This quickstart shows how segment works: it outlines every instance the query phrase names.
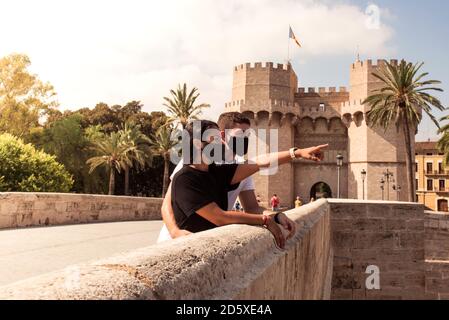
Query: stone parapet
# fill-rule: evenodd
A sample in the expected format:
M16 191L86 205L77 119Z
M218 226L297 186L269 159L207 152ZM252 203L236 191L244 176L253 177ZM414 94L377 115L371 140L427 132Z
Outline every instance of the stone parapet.
M333 276L332 299L364 300L405 299L425 299L424 218L424 205L399 202L341 200L329 200L332 222L332 241L335 254ZM376 266L379 271L380 289L378 290L366 287L366 281L370 274L366 272L369 266Z
M121 221L146 220L161 220L161 215L160 210L162 203L162 199L156 198L130 197L96 195L49 193L0 193L0 229L39 226L48 226L68 224Z
M298 232L288 241L285 251L276 248L271 234L263 228L243 225L228 226L196 234L153 246L129 252L110 258L70 267L64 270L21 281L0 288L0 299L222 299L247 299L264 300L291 299L295 300L308 299L382 300L387 299L449 299L449 258L445 249L449 238L449 215L424 211L424 205L400 202L345 200L330 199L317 201L286 213L298 224ZM366 272L370 266L378 267L380 289L369 288L366 281L371 274Z
M64 270L29 279L0 288L0 299L159 299L254 299L258 300L281 299L329 299L330 295L332 266L332 253L330 245L330 217L327 203L322 200L315 203L289 212L289 216L298 223L298 230L295 236L288 242L285 250L280 250L275 246L272 235L264 228L258 227L234 225L207 231L127 253L108 259L71 267Z

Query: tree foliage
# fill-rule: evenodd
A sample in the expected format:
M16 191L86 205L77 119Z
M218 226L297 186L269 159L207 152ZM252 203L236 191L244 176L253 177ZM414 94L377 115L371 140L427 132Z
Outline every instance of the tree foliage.
M106 167L113 168L114 180L113 186L115 194L126 194L148 196L160 196L163 189L167 187L168 173L173 167L164 150L169 144L168 137L172 129L172 123L179 123L185 126L187 122L198 117L203 109L210 105L196 103L199 96L197 87L189 91L186 84L170 91L171 97L164 98L169 113L169 117L163 112L144 112L140 101L131 101L124 105L109 105L101 102L92 108L82 108L76 111L59 111L55 91L51 84L42 81L29 71L31 61L26 55L12 54L0 59L0 134L7 133L12 134L5 140L23 139L9 144L34 156L28 159L16 158L16 165L10 158L0 159L3 166L0 170L0 190L28 191L56 191L84 193L107 193L111 188L111 170L96 170L90 172L91 168L103 163ZM24 173L12 179L16 172L7 170L24 170L19 162L23 162L23 166L34 166L43 172L25 171L32 172L28 176ZM108 153L117 155L117 149L127 150L119 163L103 159ZM40 167L43 163L53 168L56 176L49 176L50 172ZM156 144L150 149L150 136ZM29 159L40 158L34 163ZM87 159L96 159L87 164ZM116 144L113 149L108 143ZM160 130L164 125L169 127ZM73 180L67 180L71 176Z
M2 134L0 137L0 176L3 180L0 184L0 191L7 191L36 192L69 192L73 184L72 178L63 165L57 162L55 157L38 150L30 144L26 144L21 140L9 134Z
M196 120L202 114L202 109L210 107L210 105L206 104L202 104L196 105L196 101L200 95L197 88L193 88L188 94L187 86L185 82L182 87L179 84L177 89L170 91L172 97L164 97L165 102L164 104L167 108L169 115L170 124L174 122L181 124L182 128L185 128L188 123L192 120Z
M170 155L172 150L178 145L179 141L174 139L174 129L169 125L164 125L152 136L151 140L151 149L153 153L162 157L164 161L164 165L163 186L162 193L164 196L168 188L169 182Z
M39 126L39 119L49 111L57 107L56 94L52 85L41 81L36 75L30 73L28 69L31 63L29 58L25 55L19 54L12 54L0 59L0 132L8 132L18 137L22 137L28 133L30 129L34 128Z

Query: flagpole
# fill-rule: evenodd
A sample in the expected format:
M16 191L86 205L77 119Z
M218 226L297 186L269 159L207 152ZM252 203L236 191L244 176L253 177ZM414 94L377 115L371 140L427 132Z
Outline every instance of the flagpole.
M287 65L290 64L290 44L291 40L290 35L290 30L291 26L289 24L289 29L288 44L288 50L287 61Z

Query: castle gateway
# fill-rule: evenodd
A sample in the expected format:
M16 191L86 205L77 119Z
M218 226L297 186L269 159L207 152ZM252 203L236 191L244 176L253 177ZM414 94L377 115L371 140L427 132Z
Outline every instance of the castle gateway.
M255 178L257 192L265 202L275 193L279 195L283 206L291 206L296 196L300 196L304 201L308 201L312 195L330 195L336 198L338 189L337 163L336 158L338 154L343 155L343 165L340 171L340 194L341 198L375 200L408 201L407 194L406 155L402 127L392 126L386 131L381 128L370 128L365 121L369 107L362 104L365 98L374 90L381 86L380 81L371 74L384 64L386 60L378 60L376 64L369 60L356 62L350 66L350 88L298 88L298 77L290 65L267 63L244 64L234 68L233 79L232 102L225 104L225 111L240 111L251 120L254 129L278 129L279 143L279 150L286 150L294 146L302 148L329 143L330 147L325 153L325 161L319 164L298 160L289 166L283 166L276 175L266 176L258 174ZM393 174L388 183L381 184L382 177L387 170ZM413 156L415 138L414 133L411 138ZM362 170L366 170L366 179L362 179ZM401 192L396 191L400 185Z

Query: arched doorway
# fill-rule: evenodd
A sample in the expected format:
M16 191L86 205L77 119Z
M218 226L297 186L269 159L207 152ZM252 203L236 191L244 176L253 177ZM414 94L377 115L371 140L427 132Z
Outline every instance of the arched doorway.
M448 208L448 200L444 199L439 199L437 203L438 208L438 212L447 212L449 211Z
M332 198L332 191L329 185L323 182L317 182L311 189L310 194L310 198L314 198L316 200L322 198Z

